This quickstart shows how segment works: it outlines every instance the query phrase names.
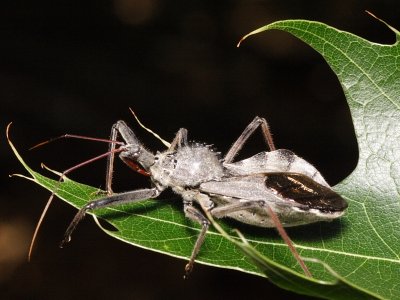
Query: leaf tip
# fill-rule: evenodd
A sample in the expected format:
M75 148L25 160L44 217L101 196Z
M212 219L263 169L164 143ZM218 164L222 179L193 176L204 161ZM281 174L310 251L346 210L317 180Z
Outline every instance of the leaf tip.
M12 124L12 122L11 122L7 125L6 130L6 136L8 141L10 142L9 135L9 130Z
M365 12L375 19L387 26L390 30L392 30L399 38L400 36L400 32L395 28L390 25L385 21L378 17L374 14L371 12L367 10L365 10Z
M273 28L273 25L276 23L272 23L268 25L266 25L264 26L254 30L247 34L242 37L237 44L237 47L240 47L244 40L248 38L249 36L254 35Z
M238 49L244 41L246 39L250 36L256 33L257 30L255 30L243 36L239 41L236 46Z
M47 166L42 162L41 164L41 168L51 172L61 177L65 180L66 177L65 177L63 173L56 171Z
M238 49L240 47L242 42L246 39L246 36L243 36L239 41L236 46Z
M10 134L10 130L12 123L11 121L7 126L6 129L6 135L7 141L13 152L17 158L28 171L30 172L30 170L28 166L26 164L22 158L19 154L16 148L12 142L11 143Z

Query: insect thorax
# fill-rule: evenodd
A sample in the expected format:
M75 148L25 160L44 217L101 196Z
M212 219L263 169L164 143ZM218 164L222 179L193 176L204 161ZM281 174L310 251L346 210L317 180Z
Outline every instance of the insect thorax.
M151 175L154 181L165 187L169 186L174 187L178 186L183 187L195 187L201 184L201 183L213 180L218 180L224 176L224 169L217 153L205 145L199 144L195 144L191 145L179 147L175 152L166 151L155 155L155 163L150 168Z

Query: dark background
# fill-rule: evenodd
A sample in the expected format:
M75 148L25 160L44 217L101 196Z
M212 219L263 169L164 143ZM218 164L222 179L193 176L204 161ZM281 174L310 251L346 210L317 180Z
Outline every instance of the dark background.
M63 170L105 151L105 144L72 140L59 141L33 151L26 151L29 147L45 139L67 133L107 138L112 124L120 118L128 121L146 145L152 150L163 149L161 144L136 124L127 108L132 107L144 123L169 141L181 126L189 129L190 138L213 144L221 151L225 151L256 114L268 118L277 146L293 150L316 166L331 184L336 184L351 172L357 162L357 146L348 108L338 81L321 56L301 42L284 32L267 32L251 38L238 50L235 45L241 36L256 28L276 20L295 18L317 20L377 42L394 43L394 34L363 11L368 9L398 29L400 10L397 1L286 1L223 1L97 0L93 1L9 1L2 3L0 11L0 127L1 131L0 232L0 294L3 299L68 299L79 297L103 299L114 298L142 299L177 298L199 299L238 298L296 299L300 296L280 290L262 278L233 271L198 265L188 280L182 280L184 261L130 246L104 235L89 217L82 223L72 243L66 249L59 249L58 244L75 211L57 199L51 208L40 233L31 263L26 262L27 249L34 226L50 193L33 184L18 178L7 178L12 173L26 173L11 152L5 140L5 127L10 121L14 122L11 132L12 139L25 159L38 171L41 161L56 170ZM73 179L99 187L104 184L105 160L82 168L70 175ZM147 186L147 181L119 164L116 170L114 190L121 191ZM264 148L259 134L249 145L243 155L256 153Z

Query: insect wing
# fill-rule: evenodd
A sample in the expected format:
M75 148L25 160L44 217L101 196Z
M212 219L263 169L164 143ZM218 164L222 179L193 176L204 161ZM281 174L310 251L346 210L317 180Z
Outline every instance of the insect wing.
M266 187L272 190L283 198L295 202L311 209L316 209L322 212L331 213L344 211L347 207L347 202L338 194L330 188L320 184L309 177L302 174L294 173L270 173L265 176L265 183Z
M291 173L280 172L276 173L268 173L245 176L228 177L220 181L212 181L204 183L200 185L200 191L209 195L217 207L218 217L226 216L248 224L263 227L274 227L275 223L271 220L267 210L263 206L268 205L278 217L284 227L288 227L302 225L322 221L329 221L339 217L342 215L347 206L347 202L331 189L318 183L307 176L297 173ZM224 216L221 211L227 212Z

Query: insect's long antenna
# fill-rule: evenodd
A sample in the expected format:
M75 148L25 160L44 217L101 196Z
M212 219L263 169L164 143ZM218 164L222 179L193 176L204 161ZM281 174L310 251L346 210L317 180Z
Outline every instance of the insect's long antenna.
M162 142L167 148L170 148L171 144L163 139L156 133L142 124L134 112L131 108L129 108L132 114L140 126Z
M91 137L84 136L71 134L65 134L58 137L52 138L48 140L41 142L29 148L29 150L33 150L34 149L50 143L60 139L66 138L70 138L86 140L95 141L99 142L112 143L121 145L125 144L123 142L106 139Z
M309 277L312 277L312 275L302 258L301 258L294 245L276 214L268 204L266 204L267 210L268 208L268 213L270 217L274 223L277 230L279 234L287 245L295 258L303 270L305 274Z
M30 262L33 250L34 245L40 228L46 214L51 204L54 197L54 191L49 198L46 204L38 221L35 228L30 244L28 254L28 259L27 257L28 262ZM61 178L61 176L59 181L60 183Z
M28 255L28 261L30 261L33 249L35 242L37 236L42 223L47 212L53 199L57 192L60 187L60 185L65 176L71 172L81 167L91 163L95 161L108 156L113 153L117 153L125 150L122 148L117 148L102 154L80 163L62 172L59 179L46 204L39 219L35 228L34 232L30 245ZM42 166L43 167L47 168L43 163Z

